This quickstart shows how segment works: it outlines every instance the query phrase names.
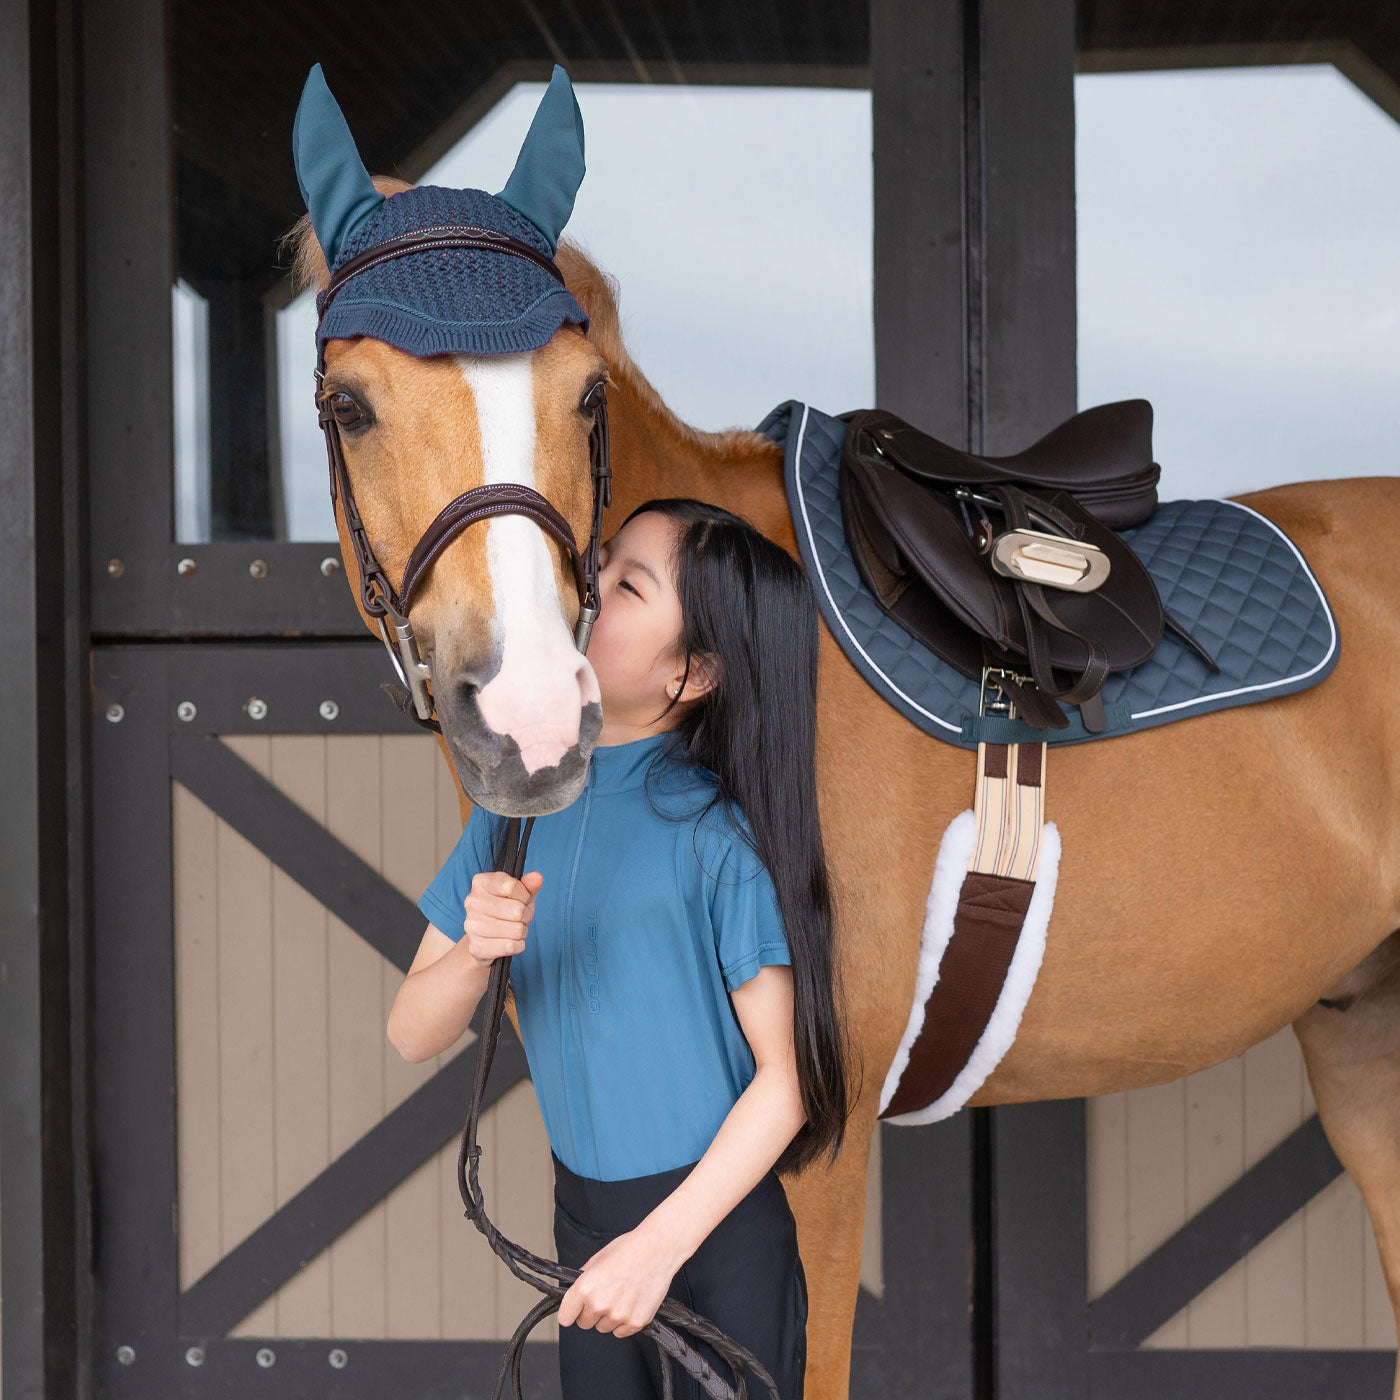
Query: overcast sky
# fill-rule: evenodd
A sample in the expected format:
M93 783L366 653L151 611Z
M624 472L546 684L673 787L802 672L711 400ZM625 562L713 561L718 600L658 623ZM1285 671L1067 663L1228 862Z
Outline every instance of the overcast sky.
M1162 499L1231 494L1290 479L1400 473L1400 128L1329 65L1076 76L1080 407L1133 396L1153 402ZM681 416L704 428L754 424L775 404L795 397L831 413L874 403L871 308L870 99L868 91L580 83L575 86L586 129L587 173L566 233L620 281L624 336L638 365ZM281 366L293 539L330 537L323 447L303 390L314 353L309 309L281 316ZM501 189L545 85L519 85L424 178L425 182Z

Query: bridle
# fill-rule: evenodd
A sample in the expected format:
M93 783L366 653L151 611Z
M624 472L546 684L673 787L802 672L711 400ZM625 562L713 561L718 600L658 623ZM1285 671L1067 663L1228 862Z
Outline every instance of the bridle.
M416 722L441 734L427 684L429 669L421 659L409 617L413 600L432 566L453 539L474 522L512 512L534 520L570 552L580 603L574 643L584 653L599 609L598 556L604 508L611 504L611 475L605 390L600 382L584 402L596 401L589 446L593 499L590 540L580 553L571 525L551 503L532 488L519 483L491 483L472 488L444 505L413 548L396 591L376 557L356 506L334 416L324 399L324 355L318 350L316 403L327 446L332 506L339 495L356 558L362 605L378 622L381 638L411 696ZM506 1375L511 1374L514 1400L524 1400L521 1377L524 1343L534 1326L557 1310L567 1289L583 1270L545 1259L505 1238L486 1216L478 1179L480 1152L476 1133L485 1087L498 1040L512 958L508 955L493 960L486 993L472 1098L461 1138L457 1178L466 1214L513 1273L546 1294L523 1318L504 1353L491 1396L500 1400ZM674 1357L712 1400L747 1400L746 1366L765 1384L771 1400L782 1400L770 1375L754 1355L698 1313L667 1297L642 1331L659 1346L665 1400L673 1400L672 1370L667 1358ZM506 253L535 262L566 286L553 260L513 236L473 225L455 225L396 236L370 246L338 267L317 299L318 327L337 291L356 274L393 258L427 251L462 248ZM509 817L495 867L521 878L534 817ZM732 1385L675 1330L678 1326L711 1344L734 1372ZM391 620L396 640L389 639L385 618Z
M353 494L336 420L324 394L324 351L319 352L316 373L318 418L326 440L332 507L339 494L358 567L360 595L365 611L377 619L380 635L401 679L410 691L417 721L440 732L427 682L430 669L421 658L409 616L413 601L438 557L461 532L478 521L506 513L522 514L543 528L569 552L580 603L574 643L583 652L598 610L598 557L604 507L611 505L611 476L605 387L598 383L584 402L596 413L589 440L593 500L590 539L581 553L570 523L542 494L521 483L489 483L474 487L445 504L410 553L399 589L392 586L370 543ZM353 277L388 260L418 253L460 248L509 253L541 265L563 286L566 282L553 260L511 235L471 225L452 225L397 236L370 246L338 267L317 299L319 325L337 292ZM386 618L393 628L394 640L390 639Z

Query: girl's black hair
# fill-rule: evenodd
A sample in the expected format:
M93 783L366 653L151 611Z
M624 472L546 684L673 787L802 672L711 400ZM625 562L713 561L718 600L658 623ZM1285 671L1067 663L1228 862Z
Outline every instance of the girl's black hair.
M835 939L835 913L818 812L815 765L819 622L815 596L800 563L741 516L694 498L675 497L644 500L622 523L645 511L658 511L678 523L670 562L683 616L678 646L688 676L695 657L713 658L716 683L683 711L674 729L677 739L663 750L704 766L718 778L718 787L701 814L722 800L739 808L753 837L734 825L772 877L788 943L793 975L796 1066L807 1120L774 1165L779 1173L797 1172L828 1150L833 1163L843 1140L849 1108L846 1068L849 1052ZM680 703L674 696L658 720Z

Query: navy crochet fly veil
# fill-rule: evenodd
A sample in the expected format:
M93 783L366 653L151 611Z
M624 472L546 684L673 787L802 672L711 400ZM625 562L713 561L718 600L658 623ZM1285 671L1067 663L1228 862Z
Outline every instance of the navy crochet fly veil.
M352 258L389 239L438 230L479 228L516 237L552 260L585 171L582 117L567 73L556 64L506 186L497 195L478 189L420 186L388 197L377 191L362 162L346 122L317 63L308 76L294 122L293 149L298 180L316 237L333 273ZM481 248L439 248L417 251L364 268L338 292L317 329L318 367L323 368L326 340L369 335L413 355L512 353L540 348L567 322L588 329L588 316L572 294L544 268L518 255Z

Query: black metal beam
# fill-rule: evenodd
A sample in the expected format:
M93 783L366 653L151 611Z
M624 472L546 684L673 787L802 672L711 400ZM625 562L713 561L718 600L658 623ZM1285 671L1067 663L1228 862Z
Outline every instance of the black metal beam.
M1075 0L1047 0L1031 7L1008 0L963 0L963 93L968 439L971 450L995 454L1016 451L1077 409L1074 137ZM1086 1393L1084 1114L1081 1100L970 1110L984 1125L985 1176L978 1210L979 1258L979 1393L1003 1400L1082 1400Z
M200 733L175 733L170 742L172 775L396 967L406 972L415 955L426 920L414 903L218 738Z
M1137 1347L1340 1175L1344 1169L1329 1144L1316 1114L1304 1123L1090 1305L1091 1336L1095 1349L1126 1349Z
M967 237L964 196L963 0L870 0L870 43L873 167L873 296L876 402L949 442L967 444L968 410L966 323ZM922 1126L880 1125L883 1160L885 1298L879 1301L862 1289L857 1302L852 1354L851 1395L859 1400L962 1400L981 1395L974 1335L974 1191L971 1118L963 1113L946 1122Z
M1150 1349L1122 1352L1092 1352L1088 1361L1093 1400L1180 1400L1186 1396L1203 1400L1354 1400L1391 1400L1396 1353L1388 1350L1324 1350L1299 1347L1282 1349Z
M180 1335L198 1338L221 1338L410 1175L454 1134L454 1114L466 1114L478 1055L473 1049L461 1053L378 1123L182 1294L179 1305ZM482 1105L483 1111L528 1074L524 1051L508 1020L502 1019L501 1034ZM479 1030L484 1008L480 1007L473 1024Z
M973 1356L968 1336L971 1308L970 1227L971 1157L969 1145L970 1117L962 1113L944 1122L919 1126L876 1124L881 1137L883 1299L859 1290L852 1341L850 1395L855 1400L966 1400L972 1396Z
M75 872L69 820L81 811L81 730L72 723L81 692L84 616L71 584L67 545L77 511L78 458L67 407L74 327L67 294L73 273L72 162L74 149L71 12L68 4L14 3L0 11L0 287L0 588L6 615L5 664L0 669L0 767L6 785L0 820L0 1154L5 1164L0 1213L0 1292L4 1299L4 1341L0 1351L0 1387L6 1394L40 1400L72 1395L78 1385L81 1284L72 1084L71 963Z
M147 1400L183 1397L187 1400L300 1400L362 1400L396 1396L398 1400L476 1400L491 1395L507 1340L310 1340L275 1338L216 1339L199 1343L202 1358L197 1370L185 1359L190 1340L169 1338L148 1365L111 1370L110 1400ZM525 1400L559 1400L558 1347L554 1341L531 1339L525 1345L522 1383Z

